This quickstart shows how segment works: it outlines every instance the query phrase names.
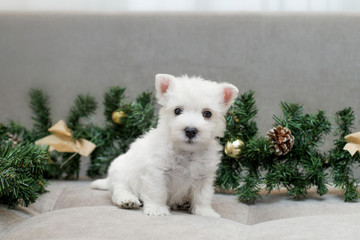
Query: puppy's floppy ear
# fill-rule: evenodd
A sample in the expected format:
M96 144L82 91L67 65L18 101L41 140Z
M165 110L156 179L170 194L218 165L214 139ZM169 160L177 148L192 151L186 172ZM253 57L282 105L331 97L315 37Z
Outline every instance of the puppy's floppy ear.
M223 102L227 110L231 105L232 105L235 99L238 95L239 91L238 88L231 84L227 83L223 83L222 85L221 83L222 88L222 92Z
M175 81L175 77L171 75L167 74L157 74L155 77L155 81L156 95L158 99L161 99L166 92L167 92L169 88L173 83Z

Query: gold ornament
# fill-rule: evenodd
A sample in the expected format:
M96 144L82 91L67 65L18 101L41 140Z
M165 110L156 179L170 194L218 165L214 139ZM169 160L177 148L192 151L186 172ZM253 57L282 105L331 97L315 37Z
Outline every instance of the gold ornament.
M238 123L239 121L239 120L236 115L234 116L233 117L235 122Z
M228 141L225 146L224 150L226 155L232 158L239 158L243 147L245 145L244 142L239 139L234 140L236 141Z
M112 115L112 119L114 123L119 125L123 124L123 121L126 116L127 116L125 112L123 111L121 111L117 110L113 112Z

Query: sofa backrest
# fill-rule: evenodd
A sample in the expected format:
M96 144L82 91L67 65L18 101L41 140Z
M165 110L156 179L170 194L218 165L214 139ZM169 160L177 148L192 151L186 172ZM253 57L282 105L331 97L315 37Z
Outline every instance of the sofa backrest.
M43 88L51 97L52 117L56 121L65 117L76 95L80 93L89 93L98 99L100 107L94 121L100 124L103 120L102 98L105 91L109 86L116 85L127 88L126 94L132 99L144 90L153 90L154 76L157 73L200 75L207 79L230 82L238 86L241 92L251 89L255 91L259 115L257 120L260 130L263 134L273 125L272 115L280 113L279 101L297 102L303 104L305 111L314 112L318 109L324 109L331 117L337 111L349 106L354 107L356 113L360 115L360 16L356 14L310 14L284 13L280 14L246 13L173 13L6 13L2 12L0 18L0 123L12 119L31 127L28 92L30 88ZM355 128L359 131L359 123L357 119Z

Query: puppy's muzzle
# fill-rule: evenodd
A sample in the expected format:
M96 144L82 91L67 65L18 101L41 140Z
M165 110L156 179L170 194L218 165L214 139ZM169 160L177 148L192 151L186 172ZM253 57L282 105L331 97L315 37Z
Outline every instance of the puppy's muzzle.
M190 139L194 138L197 134L198 133L198 129L193 127L187 127L183 130L185 131L185 135Z

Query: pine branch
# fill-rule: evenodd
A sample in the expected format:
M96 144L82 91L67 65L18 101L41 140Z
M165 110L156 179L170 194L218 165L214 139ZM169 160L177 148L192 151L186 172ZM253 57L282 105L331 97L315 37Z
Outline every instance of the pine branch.
M24 141L34 141L34 137L32 133L29 131L22 125L11 120L7 126L5 126L4 131L6 131L6 135L7 137L9 133L12 134L16 135L21 139Z
M254 96L254 91L248 91L236 98L234 104L230 108L226 117L226 125L227 127L224 138L228 140L233 139L239 138L245 142L250 139L256 135L258 130L257 125L254 119L255 119L258 111L256 106L256 102Z
M46 164L46 167L44 171L44 178L47 179L62 179L63 175L63 171L60 167L61 165L62 153L56 152L57 151L53 151L48 154L50 155L48 160Z
M110 164L115 157L126 152L132 142L133 142L152 127L156 126L157 120L154 113L154 96L149 92L145 92L139 95L133 103L120 103L125 97L123 94L125 89L123 89L116 87L111 87L105 94L104 98L105 116L108 122L108 124L102 129L100 128L93 132L98 133L104 141L96 143L97 148L91 156L91 163L88 170L88 174L90 177L103 176L105 175ZM123 111L126 115L121 124L117 124L112 121L112 113L116 110Z
M326 116L324 111L319 111L316 115L308 114L305 115L301 120L302 135L300 135L304 138L302 140L312 147L318 147L320 142L321 143L322 143L325 135L329 134L331 130L331 124L327 117Z
M250 175L259 175L261 170L265 170L268 166L273 164L273 156L271 152L271 145L269 141L264 137L254 137L248 141L242 151L241 158L240 160L242 167L246 168Z
M156 125L156 119L154 113L154 98L152 93L144 92L133 103L124 105L122 109L123 109L127 116L121 130L121 132L119 135L122 139L127 138L136 138Z
M34 136L34 141L41 138L46 136L49 135L48 129L50 128L52 124L49 103L49 98L42 90L36 89L31 89L29 93L31 100L29 105L32 111L33 115L32 117L31 117L34 122L33 126L32 133Z
M97 108L97 103L93 97L88 94L86 95L78 95L74 102L74 104L70 110L69 114L67 118L67 125L72 131L76 131L76 130L80 125L80 119L83 118L88 118L95 113L95 112Z
M104 113L105 117L108 122L112 122L112 114L115 110L119 109L121 102L124 99L125 95L124 97L125 88L120 88L116 86L109 88L105 93L104 100L103 105L104 103Z
M251 204L254 204L256 199L262 198L261 197L259 193L261 189L261 187L262 179L257 175L256 175L249 174L241 178L242 183L237 190L236 194L239 200L240 201Z
M336 113L335 121L337 125L336 133L335 131L335 136L339 136L339 139L343 139L346 135L351 134L351 129L353 129L353 127L355 119L355 115L354 110L350 107L349 107L337 112Z
M8 140L8 134L7 136L8 130L7 126L4 125L0 123L0 148L2 144L2 143Z
M288 194L296 198L306 197L307 193L307 189L313 186L317 187L317 191L321 196L327 192L326 182L327 184L327 176L325 172L327 166L324 155L319 153L318 146L324 141L324 136L330 132L331 125L324 111L320 111L316 114L304 114L302 106L298 104L281 102L281 106L282 112L282 117L274 116L275 126L280 125L289 128L295 138L294 145L290 153L284 156L275 156L273 161L277 163L269 167L268 172L265 177L267 188L270 192L275 187L285 186L288 190Z
M43 173L48 156L47 148L42 148L30 143L25 143L12 148L10 144L2 145L0 149L0 202L6 204L11 208L12 208L19 204L27 206L32 203L35 202L39 194L44 192L47 182L43 177Z
M233 141L240 138L245 144L245 146L241 154L240 159L234 159L224 154L217 172L217 177L215 183L219 188L227 190L236 188L239 199L243 199L245 201L253 201L254 196L254 192L246 190L247 183L242 182L244 179L247 180L251 177L258 174L264 155L262 155L266 143L264 142L262 138L256 138L258 130L255 120L258 111L256 106L256 102L254 96L254 91L249 91L242 94L236 98L234 103L230 108L226 117L226 130L224 134L224 138L220 139L220 140L224 148L227 141ZM244 178L241 177L241 173L244 168L248 171L249 175ZM249 159L255 156L255 159Z
M91 163L87 171L87 175L91 177L104 176L106 175L108 167L114 158L122 153L119 149L114 146L114 134L115 134L109 124L106 128L102 128L97 126L88 126L87 130L88 136L85 138L91 141L97 146L91 155Z
M325 195L328 191L327 187L326 186L328 183L327 177L328 175L326 171L326 167L324 163L324 156L314 153L312 153L309 160L310 161L304 162L303 167L305 171L305 176L306 182L308 182L310 186L316 186L317 190L317 192L321 197L321 195Z
M331 167L331 172L333 180L334 185L338 188L343 189L343 197L346 202L355 201L360 198L360 195L357 191L358 183L358 179L355 178L353 172L353 168L356 163L360 163L360 157L358 153L353 156L343 149L346 144L345 136L351 133L351 130L353 127L355 116L353 109L350 107L337 112L335 117L335 121L337 125L337 128L334 135L338 137L338 138L334 140L334 148L330 150L329 163Z
M215 186L216 186L221 190L226 190L237 189L239 185L240 181L240 174L242 170L241 166L237 160L226 156L223 156L221 163L217 171L217 176L215 182Z
M83 118L90 118L90 116L94 114L97 108L97 103L93 97L88 94L86 95L78 95L74 102L74 104L71 108L67 118L67 126L72 130L73 134L73 139L81 138L88 134L83 126L80 121ZM69 153L63 153L56 156L53 162L49 168L52 171L48 173L50 175L54 174L54 177L62 177L65 173L65 179L78 179L80 170L80 160L81 156L79 154Z
M303 114L303 107L300 105L295 103L291 103L281 102L280 105L282 112L283 116L284 117L280 118L274 115L273 118L275 122L274 126L281 125L281 126L289 128L294 136L297 136L299 131L301 131L301 117Z
M275 162L265 175L265 182L267 191L270 192L275 188L279 188L283 186L287 188L288 189L290 189L292 184L298 182L297 177L301 176L300 175L297 168L295 164L290 162Z
M270 142L266 138L262 137L255 137L247 141L242 151L240 159L238 160L241 164L242 168L246 169L246 174L240 177L240 184L237 190L236 194L239 200L244 202L253 204L257 198L261 198L259 194L261 189L260 185L264 183L264 179L261 175L261 171L266 169L273 164L272 159L272 154L270 150Z
M93 153L91 157L91 163L88 169L87 174L88 176L93 177L102 176L106 176L108 168L109 167L111 162L118 156L123 153L125 152L120 149L121 148L111 145L107 145L109 146L102 146L97 148Z
M80 169L80 161L81 155L74 153L63 153L62 156L62 162L60 166L60 170L61 170L64 175L65 173L65 179L71 180L80 178L79 177Z

